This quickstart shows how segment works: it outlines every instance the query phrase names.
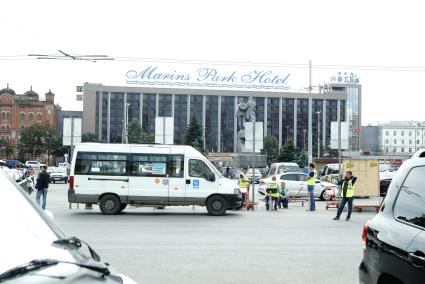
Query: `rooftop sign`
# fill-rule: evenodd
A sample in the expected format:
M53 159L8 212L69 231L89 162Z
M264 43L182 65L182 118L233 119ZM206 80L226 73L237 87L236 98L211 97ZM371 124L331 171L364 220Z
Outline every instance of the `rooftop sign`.
M337 76L332 76L331 79L331 83L350 84L359 84L360 82L358 77L357 74L355 74L351 72L350 73L344 72L338 72Z
M135 70L129 70L126 74L126 83L147 86L169 86L178 87L209 88L238 89L269 90L288 90L288 80L290 73L282 74L275 71L254 68L250 70L242 71L230 70L220 70L216 68L206 67L198 68L188 72L171 69L167 70L158 66L148 66Z

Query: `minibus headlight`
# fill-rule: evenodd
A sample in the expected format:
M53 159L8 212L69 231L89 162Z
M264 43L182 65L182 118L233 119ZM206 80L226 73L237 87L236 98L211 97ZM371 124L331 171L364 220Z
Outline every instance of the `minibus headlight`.
M241 192L239 188L235 188L234 190L234 194L241 194Z

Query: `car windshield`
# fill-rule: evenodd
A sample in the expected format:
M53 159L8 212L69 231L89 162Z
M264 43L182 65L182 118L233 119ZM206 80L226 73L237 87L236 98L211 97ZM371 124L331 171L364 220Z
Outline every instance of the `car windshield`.
M52 170L54 171L52 172L57 173L65 173L68 171L64 168L56 168Z
M261 175L261 173L259 169L255 169L255 174L257 175ZM252 174L253 170L254 169L248 169L247 174Z
M290 172L298 172L300 171L299 167L295 166L289 166L283 165L278 167L277 174L280 174Z

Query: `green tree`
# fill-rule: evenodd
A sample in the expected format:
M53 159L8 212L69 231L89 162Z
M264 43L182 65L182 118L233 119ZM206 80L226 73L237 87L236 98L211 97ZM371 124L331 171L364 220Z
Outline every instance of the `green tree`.
M331 149L329 145L328 147L327 147L322 151L324 151L323 156L333 158L338 158L338 150L336 149Z
M308 163L308 159L307 155L305 151L302 151L298 154L296 162L300 168L302 168L306 167Z
M29 157L32 159L34 159L41 154L46 153L50 155L56 147L57 140L56 139L56 130L49 125L41 125L35 124L21 130L20 135L18 146L19 157Z
M13 155L14 151L12 143L9 140L0 138L0 156L3 156L7 158L5 159L8 159Z
M272 135L270 134L265 137L264 138L263 149L263 153L267 155L267 163L269 163L278 159L279 155L279 147L277 139Z
M96 134L87 132L88 133L83 133L81 137L81 141L84 142L98 142L98 139Z
M203 134L202 127L198 122L195 115L193 114L192 114L189 125L187 126L185 138L185 144L193 147L205 155L207 153L206 152L203 141Z
M58 147L58 140L56 134L56 129L55 129L48 124L44 127L45 138L44 136L45 150L47 152L48 164L50 164L50 156L54 156Z
M154 134L142 132L142 143L145 144L155 144L155 136Z
M132 120L128 125L128 143L137 144L143 144L142 129L138 121L136 120Z
M280 162L293 162L295 161L297 157L296 153L296 149L292 141L289 141L287 144L282 147L280 152L279 159Z

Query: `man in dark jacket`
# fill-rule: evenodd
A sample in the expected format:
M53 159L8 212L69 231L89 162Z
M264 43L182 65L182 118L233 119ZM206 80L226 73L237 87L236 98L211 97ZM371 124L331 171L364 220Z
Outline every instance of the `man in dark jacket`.
M42 207L44 210L46 206L46 200L50 177L48 173L46 172L47 168L47 166L42 166L40 169L41 171L37 177L35 188L37 189L36 197L36 201L39 206L40 206L40 201L41 195L43 196L43 200Z

